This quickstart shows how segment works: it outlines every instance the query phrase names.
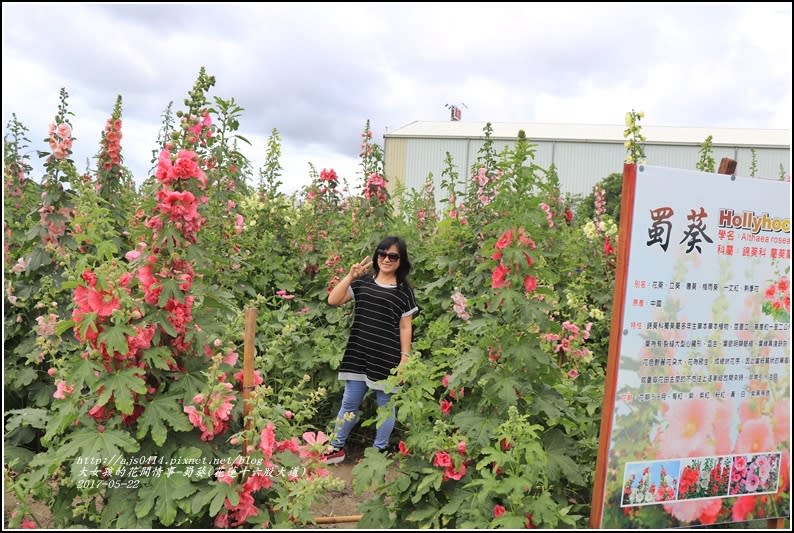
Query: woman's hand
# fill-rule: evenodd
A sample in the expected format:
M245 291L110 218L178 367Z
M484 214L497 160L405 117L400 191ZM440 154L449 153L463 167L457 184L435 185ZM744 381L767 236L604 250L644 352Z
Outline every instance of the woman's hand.
M366 257L361 261L352 265L349 272L350 278L354 279L359 277L367 272L372 264L372 260L371 257Z

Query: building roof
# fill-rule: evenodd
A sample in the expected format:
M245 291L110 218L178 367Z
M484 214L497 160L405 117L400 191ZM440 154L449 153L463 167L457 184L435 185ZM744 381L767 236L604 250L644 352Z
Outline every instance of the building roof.
M641 125L641 132L647 140L643 144L661 144L700 145L711 134L713 146L744 146L760 148L768 147L791 148L791 130L777 129L707 128L691 128ZM529 140L537 141L560 141L602 143L624 142L625 125L561 124L541 123L495 123L490 123L493 131L491 138L495 140L516 139L519 130L524 130ZM384 134L384 138L466 138L481 139L486 122L451 121L414 121L391 132Z

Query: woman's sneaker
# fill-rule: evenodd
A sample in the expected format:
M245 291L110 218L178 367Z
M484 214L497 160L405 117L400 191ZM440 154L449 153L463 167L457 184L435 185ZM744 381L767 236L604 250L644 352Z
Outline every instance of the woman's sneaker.
M327 464L335 464L340 463L344 461L346 456L344 449L339 449L332 447L322 455L322 460Z

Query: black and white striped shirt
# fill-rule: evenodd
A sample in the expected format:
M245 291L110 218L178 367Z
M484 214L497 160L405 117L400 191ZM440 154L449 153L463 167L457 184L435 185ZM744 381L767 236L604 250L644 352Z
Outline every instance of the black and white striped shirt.
M372 274L352 281L349 290L355 302L354 319L348 342L340 368L338 378L342 380L365 381L370 388L384 390L384 383L376 383L387 378L391 370L399 365L401 357L399 325L401 318L416 314L419 310L412 289L405 283L398 285L384 285L376 282Z

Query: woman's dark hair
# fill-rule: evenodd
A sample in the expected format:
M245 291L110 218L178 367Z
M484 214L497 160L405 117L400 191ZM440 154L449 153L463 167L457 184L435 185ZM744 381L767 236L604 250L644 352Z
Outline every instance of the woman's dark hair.
M374 252L372 258L372 263L375 277L379 274L378 254L378 250L387 250L392 246L396 246L400 256L400 264L396 272L397 284L399 285L404 283L408 285L407 277L411 269L411 264L408 257L407 246L404 240L396 236L388 236L381 240Z

